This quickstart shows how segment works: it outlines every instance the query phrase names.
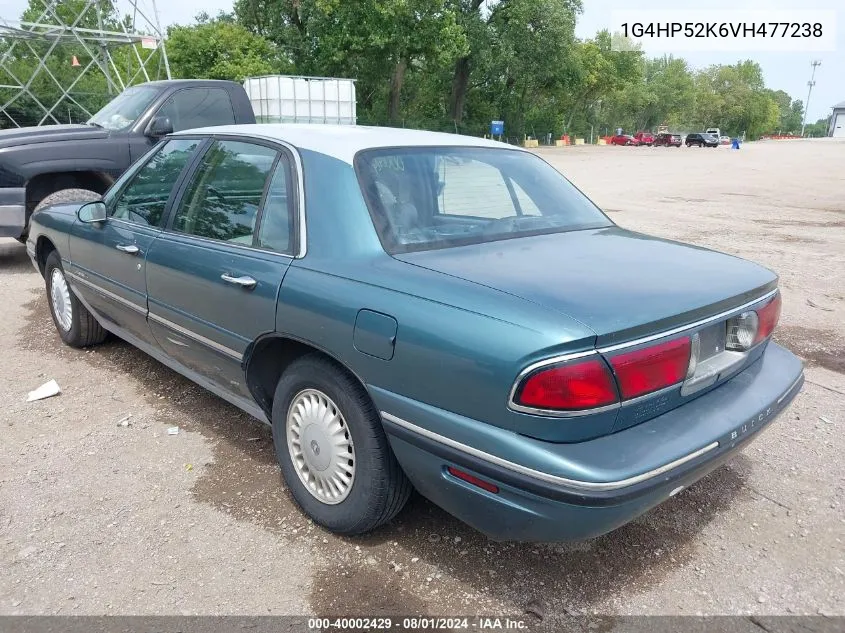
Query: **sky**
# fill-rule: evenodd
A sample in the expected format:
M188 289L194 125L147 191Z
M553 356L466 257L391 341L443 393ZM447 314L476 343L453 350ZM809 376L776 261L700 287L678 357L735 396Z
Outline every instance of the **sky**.
M701 68L713 64L730 64L742 59L752 59L761 65L768 88L784 90L793 97L806 102L812 60L819 60L823 63L817 69L807 120L811 122L828 116L833 105L845 100L845 0L707 0L706 4L697 0L582 0L584 7L583 14L579 16L576 33L580 37L591 37L600 29L611 27L611 17L614 11L638 12L642 11L644 15L662 17L661 10L694 9L706 11L706 20L719 21L725 10L750 10L765 19L777 10L807 10L818 9L836 12L835 51L811 52L710 51L704 52L677 51L677 56L685 58L694 68ZM233 0L159 0L156 5L162 25L191 23L198 12L205 11L214 16L220 10L231 11ZM17 19L27 4L27 0L0 0L0 18ZM138 0L142 10L151 8L152 0ZM646 53L663 54L653 51L645 46ZM119 4L125 7L126 0L119 0Z

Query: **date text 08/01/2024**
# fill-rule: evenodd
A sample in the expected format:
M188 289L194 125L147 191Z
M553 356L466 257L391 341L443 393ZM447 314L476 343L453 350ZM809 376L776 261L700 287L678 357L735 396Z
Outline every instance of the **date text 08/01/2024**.
M495 630L528 630L528 624L524 619L516 618L492 616L484 617L441 617L412 616L399 619L387 617L359 617L313 618L308 621L309 631L357 630L418 631L433 630L478 630L482 631Z

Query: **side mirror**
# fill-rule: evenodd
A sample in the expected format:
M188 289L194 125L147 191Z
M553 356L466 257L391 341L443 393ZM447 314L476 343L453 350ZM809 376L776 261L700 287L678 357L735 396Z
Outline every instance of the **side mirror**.
M155 137L161 137L172 133L174 129L169 117L161 116L154 116L148 124L145 134L146 136Z
M104 203L100 201L94 201L82 205L77 211L77 216L81 223L95 223L104 222L107 218L107 209Z

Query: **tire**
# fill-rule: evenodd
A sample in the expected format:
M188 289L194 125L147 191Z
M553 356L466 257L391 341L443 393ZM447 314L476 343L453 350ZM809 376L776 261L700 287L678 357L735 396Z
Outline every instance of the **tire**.
M343 535L354 535L368 532L389 521L403 508L413 489L391 450L378 413L365 390L357 380L332 361L319 354L309 354L294 361L283 373L278 383L273 400L272 423L275 452L285 481L295 500L304 512L316 522L331 531ZM310 472L329 473L333 471L351 475L351 483L337 495L338 486L328 492L312 479ZM334 428L332 440L319 429L320 424L308 421L308 407L321 409L329 415L340 414L330 426ZM334 452L320 456L325 447ZM332 448L339 442L352 445ZM326 415L316 415L313 420L325 419ZM308 470L316 464L324 469Z
M102 196L94 191L80 188L70 188L57 191L47 196L41 200L35 208L33 212L38 211L46 207L59 203L68 203L79 202L81 203L101 200Z
M57 203L78 202L89 202L99 200L103 197L99 194L91 190L76 188L70 188L57 191L43 198L35 207L32 212L32 214L42 209ZM29 221L32 215L27 213L26 220L26 225L22 234L17 238L21 243L26 243L29 231Z
M72 347L81 348L91 346L102 342L108 336L106 331L78 299L67 283L58 251L53 250L47 258L45 266L45 280L49 309L57 330L63 342ZM69 320L57 313L57 303L68 307L70 316ZM64 287L55 288L57 295L61 295L61 299L54 298L54 286L63 283Z

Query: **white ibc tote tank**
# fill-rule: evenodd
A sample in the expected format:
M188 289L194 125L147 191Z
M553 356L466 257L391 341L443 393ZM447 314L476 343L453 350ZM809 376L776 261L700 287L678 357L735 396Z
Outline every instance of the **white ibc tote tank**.
M354 79L275 75L247 78L243 84L251 103L258 123L321 123L354 125L356 121L356 96Z

